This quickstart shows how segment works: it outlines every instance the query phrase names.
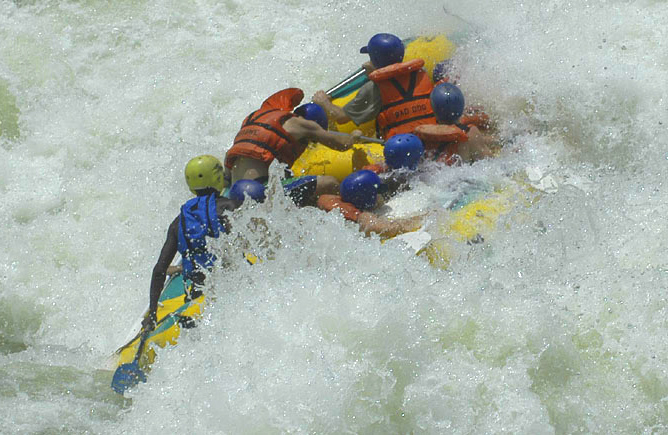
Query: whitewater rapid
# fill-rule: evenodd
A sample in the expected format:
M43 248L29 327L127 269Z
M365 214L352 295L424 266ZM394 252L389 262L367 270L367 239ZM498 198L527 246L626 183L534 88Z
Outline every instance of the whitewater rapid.
M668 432L668 191L668 100L668 9L663 1L503 2L374 2L238 1L8 2L0 3L0 371L0 433L161 433L167 430L214 433L660 433ZM202 153L224 156L243 118L271 93L286 86L301 86L307 96L336 84L364 60L358 49L377 31L410 35L446 33L460 46L453 62L468 103L482 104L493 115L505 146L499 158L422 177L405 203L444 204L462 179L495 184L531 175L549 189L516 198L519 203L480 244L455 244L450 268L440 271L396 242L365 238L339 216L296 207L278 195L263 205L242 210L236 220L244 238L271 260L252 267L231 253L229 267L214 276L214 298L200 326L184 335L178 346L161 350L148 380L123 400L110 390L109 357L131 331L147 304L150 274L170 223L189 194L182 177L186 161ZM260 238L250 217L265 217L267 225ZM232 240L219 248L236 252Z

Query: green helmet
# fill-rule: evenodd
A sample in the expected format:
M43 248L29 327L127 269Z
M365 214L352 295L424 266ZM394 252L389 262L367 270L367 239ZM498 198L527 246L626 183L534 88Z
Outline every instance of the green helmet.
M197 191L209 188L213 188L219 192L222 192L224 188L224 170L221 162L216 157L209 155L201 155L190 160L185 167L185 176L188 187L196 195Z

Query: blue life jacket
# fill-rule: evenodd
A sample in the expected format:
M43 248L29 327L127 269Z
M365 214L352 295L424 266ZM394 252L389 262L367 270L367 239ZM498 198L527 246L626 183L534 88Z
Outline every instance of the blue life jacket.
M210 269L217 258L206 249L206 237L218 237L221 232L226 232L225 228L219 220L216 209L216 203L217 193L193 198L185 203L181 208L181 212L179 217L178 250L182 256L183 273L185 278L190 279L194 272L204 269Z

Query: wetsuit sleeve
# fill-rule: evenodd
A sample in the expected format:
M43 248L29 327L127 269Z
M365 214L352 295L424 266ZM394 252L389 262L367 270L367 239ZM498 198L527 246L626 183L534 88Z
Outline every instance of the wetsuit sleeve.
M156 264L153 269L150 287L150 292L149 313L155 316L160 295L163 289L165 281L167 269L173 260L178 250L178 226L179 218L177 217L170 225L167 234L167 238L163 246Z
M370 81L364 84L359 90L357 95L343 107L343 110L350 119L358 126L375 119L380 112L382 107L382 102L379 88L375 83Z

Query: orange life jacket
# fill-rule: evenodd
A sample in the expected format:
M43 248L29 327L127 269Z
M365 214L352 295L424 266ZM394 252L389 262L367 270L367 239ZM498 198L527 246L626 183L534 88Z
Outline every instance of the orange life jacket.
M385 163L376 163L372 164L366 165L362 167L362 170L369 170L379 175L380 174L387 172L389 168L388 167Z
M352 204L343 201L340 195L323 194L317 200L318 209L319 208L328 212L336 208L340 210L346 220L347 219L356 222L362 212Z
M482 106L469 106L464 110L464 114L459 118L458 123L468 126L475 126L482 130L486 129L490 127L490 120L489 116L483 110Z
M414 132L422 141L425 147L425 158L437 161L443 162L449 165L454 165L460 160L456 158L459 152L459 144L467 141L469 136L460 128L455 125L445 124L437 124L435 125L422 125L415 128Z
M268 164L276 159L280 162L291 166L304 151L308 144L297 142L283 127L283 123L294 116L291 112L301 101L304 97L303 90L296 88L288 88L274 94L265 100L259 110L251 113L243 122L240 130L236 136L233 145L226 154L225 166L231 169L234 163L234 159L238 157L246 157L262 161Z
M382 104L382 108L376 119L376 127L379 136L387 139L394 135L404 133L411 133L416 126L424 124L436 124L436 118L431 107L430 94L433 89L433 85L427 73L422 70L425 61L421 59L414 59L410 61L391 65L374 71L369 74L369 78L379 86Z

